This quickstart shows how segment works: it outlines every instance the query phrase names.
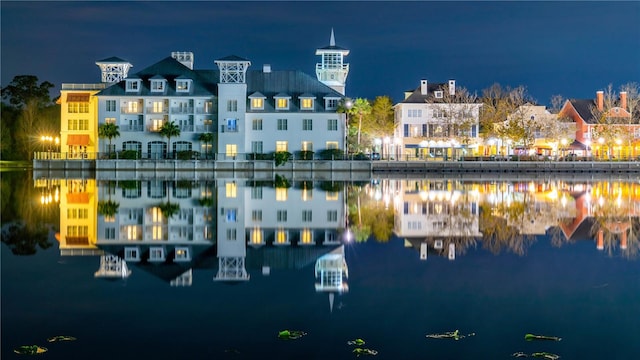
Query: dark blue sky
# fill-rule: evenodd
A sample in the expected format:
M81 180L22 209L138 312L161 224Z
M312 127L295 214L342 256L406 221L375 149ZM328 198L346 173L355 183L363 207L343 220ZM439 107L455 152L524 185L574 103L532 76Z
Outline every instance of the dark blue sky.
M234 54L249 59L254 70L267 63L275 70L300 70L313 75L316 61L315 49L329 44L330 30L334 27L337 45L352 50L346 61L352 66L347 83L347 96L373 99L377 95L389 95L396 101L401 100L404 91L418 86L421 78L436 83L456 78L458 84L478 93L495 82L511 86L524 85L538 102L548 105L551 95L558 94L571 98L591 98L610 83L617 89L622 84L633 81L640 82L640 2L539 2L427 1L395 2L345 1L301 2L217 2L209 1L187 2L57 2L3 1L1 5L1 82L4 87L17 75L31 74L55 84L58 90L61 83L99 82L100 76L96 61L113 56L125 59L135 65L131 72L136 72L170 55L171 51L192 51L195 55L195 68L213 70L215 59Z

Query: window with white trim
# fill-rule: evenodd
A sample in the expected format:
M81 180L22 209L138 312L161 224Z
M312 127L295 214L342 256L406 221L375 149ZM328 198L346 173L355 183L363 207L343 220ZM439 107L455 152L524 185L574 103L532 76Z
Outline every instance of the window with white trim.
M313 129L312 125L313 123L312 119L303 119L302 130L305 131L312 131Z
M281 131L285 131L288 130L288 123L287 119L277 119L277 130Z
M327 130L330 131L337 131L338 129L338 119L328 119L327 122Z
M116 100L106 100L105 103L105 111L112 112L113 112L117 111L116 106Z
M263 153L263 142L261 141L252 141L251 144L251 148L253 153L255 153L259 154Z
M263 130L263 119L253 119L252 122L252 130L259 131Z
M105 239L110 240L114 240L115 238L115 231L116 229L112 227L108 227L110 228L105 228Z
M313 98L301 98L300 101L300 106L302 110L313 110Z
M260 110L264 109L264 98L252 98L251 101L251 109L254 110Z
M261 222L262 220L262 210L252 210L252 221L257 222Z
M227 111L230 112L237 112L238 110L238 101L236 100L227 100Z
M286 141L276 141L276 150L277 152L288 151L288 142Z
M287 222L287 211L285 210L278 210L277 213L277 222Z
M302 222L311 222L312 220L312 210L303 210L302 213Z
M328 98L330 99L325 99L325 106L326 110L333 110L337 109L339 100L336 98Z
M176 80L176 91L179 92L188 92L190 89L190 85L191 81L189 80L182 80L178 79L180 80Z
M289 98L285 98L282 97L274 99L276 100L276 109L279 110L285 110L289 109Z
M126 91L129 92L135 92L139 90L140 88L140 81L138 80L127 80L126 83Z
M327 213L327 222L337 222L338 217L338 213L337 210L328 210Z
M151 80L151 91L154 92L163 92L165 88L165 80Z

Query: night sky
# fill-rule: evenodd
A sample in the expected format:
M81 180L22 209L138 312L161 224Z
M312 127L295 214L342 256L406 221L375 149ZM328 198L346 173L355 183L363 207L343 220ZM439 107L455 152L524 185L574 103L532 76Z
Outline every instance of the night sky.
M193 51L196 69L215 69L214 59L236 54L251 61L253 69L261 69L263 64L270 64L273 70L300 70L314 76L315 65L320 59L314 50L328 45L332 27L335 32L336 44L352 51L345 61L352 66L347 82L347 96L373 99L380 95L388 95L395 101L401 101L404 91L418 87L421 79L439 83L455 78L458 85L479 93L494 83L511 86L524 85L535 100L547 106L552 95L559 94L567 98L593 98L596 92L611 83L616 91L622 84L633 81L640 82L640 1L614 2L509 2L457 1L373 2L369 1L277 2L216 2L210 1L188 2L110 2L3 1L1 7L1 86L6 86L16 75L29 74L56 84L56 95L62 83L92 83L101 81L96 61L115 56L133 63L132 74L170 55L171 51Z

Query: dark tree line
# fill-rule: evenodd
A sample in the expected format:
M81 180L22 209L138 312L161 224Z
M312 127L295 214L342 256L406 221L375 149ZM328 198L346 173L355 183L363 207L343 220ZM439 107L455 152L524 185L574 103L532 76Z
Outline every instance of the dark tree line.
M50 90L55 86L47 81L40 82L36 76L30 75L20 75L14 77L10 84L0 90L3 101L1 105L0 137L0 160L30 160L34 151L38 151L42 145L40 137L44 135L49 136L57 136L60 131L60 107L50 98Z

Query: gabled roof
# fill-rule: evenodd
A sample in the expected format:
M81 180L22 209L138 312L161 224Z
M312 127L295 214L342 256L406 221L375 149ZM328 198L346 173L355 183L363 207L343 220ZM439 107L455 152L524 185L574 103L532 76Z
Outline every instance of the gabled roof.
M136 96L157 96L157 93L151 93L148 80L155 79L159 76L167 80L167 88L162 96L212 96L217 93L217 89L215 85L217 77L215 79L210 78L210 72L201 72L192 70L170 56L132 75L128 79L138 78L142 80L142 85L140 91L136 92ZM125 79L103 90L96 95L101 96L126 96L133 94L125 91ZM193 83L190 91L185 93L175 91L175 79L192 79Z
M421 103L432 102L436 103L438 102L442 102L442 99L435 98L434 92L447 89L448 84L444 83L427 83L427 95L422 95L421 92L421 86L420 86L413 90L412 94L399 103Z
M217 61L250 61L248 60L243 58L235 55L230 55L214 60Z
M596 105L594 99L570 99L569 102L574 108L578 114L586 123L590 124L594 124L595 120L590 109Z

